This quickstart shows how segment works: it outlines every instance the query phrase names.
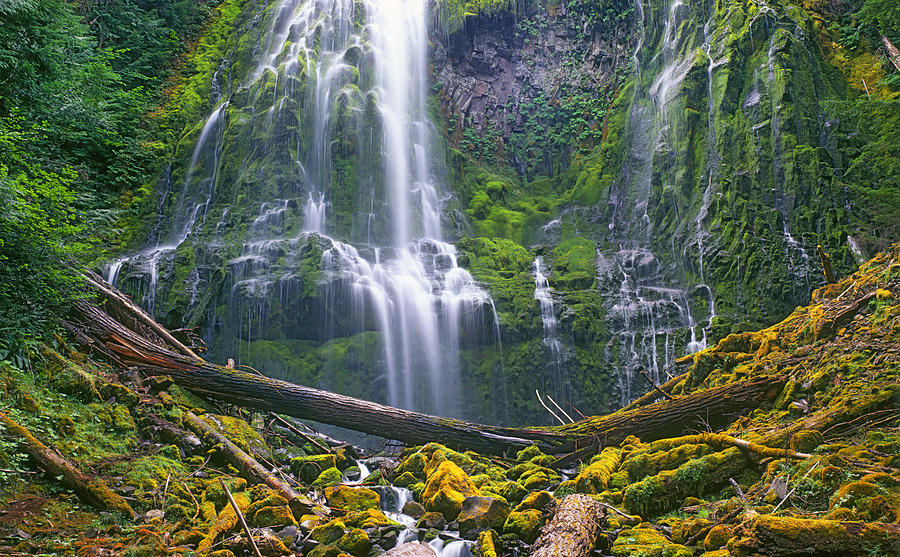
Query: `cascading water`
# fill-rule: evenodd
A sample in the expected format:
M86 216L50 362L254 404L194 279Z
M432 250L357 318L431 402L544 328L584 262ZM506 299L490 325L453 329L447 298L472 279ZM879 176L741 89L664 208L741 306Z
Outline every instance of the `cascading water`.
M558 395L565 396L564 388L565 382L563 375L563 345L558 336L558 322L555 311L552 291L547 278L543 273L543 258L538 256L533 263L535 283L534 299L538 301L541 315L543 330L543 343L549 353L553 374L553 382Z
M657 27L647 21L643 3L638 0L635 5L640 24L634 61L637 87L630 115L630 151L621 177L611 197L612 206L608 234L608 247L597 252L598 285L606 300L607 320L611 338L605 349L605 358L618 367L619 397L622 405L646 390L646 382L637 375L642 369L656 382L665 381L677 356L706 348L706 329L699 327L691 311L690 294L678 285L672 271L650 247L656 240L648 211L655 187L674 188L678 180L677 169L685 155L680 144L684 117L672 105L678 101L682 82L695 63L694 35L688 27L687 8L681 0L671 0L660 14L664 18ZM700 251L700 284L693 289L708 292L710 313L715 312L712 290L704 281L702 267L704 222L714 191L714 182L710 179L694 224L697 230L695 240ZM651 58L642 51L656 29L660 29L657 51ZM709 71L711 77L715 66L711 61Z
M173 231L165 242L109 265L107 276L113 283L126 275L142 289L144 305L155 315L160 276L177 276L174 259L192 244L199 272L193 273L194 291L217 280L227 290L225 312L201 308L193 294L182 313L184 322L206 310L216 357L236 357L239 363L254 362L256 340L276 337L287 330L303 339L358 338L367 331L379 332L380 349L360 358L357 364L382 371L385 401L396 406L447 415L461 414L459 349L499 341L492 299L457 262L455 247L441 238L442 199L427 113L428 78L426 0L284 0L263 10L267 20L262 51L245 78L216 82L221 100L202 127L174 207L161 208L172 212ZM228 133L227 149L244 140L254 146L239 164L222 153L222 135ZM205 216L214 204L228 205L214 231L207 230ZM225 280L208 270L225 256ZM296 308L302 295L317 297L312 307ZM259 207L255 217L246 218L248 206ZM231 199L218 199L219 191L230 192Z

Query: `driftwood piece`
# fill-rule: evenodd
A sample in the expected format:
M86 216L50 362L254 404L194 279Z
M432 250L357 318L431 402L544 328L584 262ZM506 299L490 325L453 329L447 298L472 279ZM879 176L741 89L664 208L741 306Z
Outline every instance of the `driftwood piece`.
M207 440L212 444L217 446L227 461L238 469L245 478L255 483L262 483L267 485L278 492L287 499L292 510L298 516L312 512L319 514L324 514L319 506L306 497L300 494L284 482L270 473L255 459L237 446L209 424L191 412L187 412L184 419L187 425L201 437Z
M553 517L542 529L539 537L531 549L531 556L536 557L583 557L591 554L601 537L605 523L605 514L603 506L589 496L577 494L566 496L557 506Z
M54 450L46 446L36 438L25 428L9 417L4 413L0 412L0 422L9 434L21 441L23 450L35 460L42 469L52 476L59 477L62 484L76 493L82 501L97 508L120 512L134 518L135 513L127 502L119 495L111 491L102 479L86 475Z
M848 522L761 515L746 524L744 534L735 544L734 550L740 555L761 554L773 557L782 557L798 555L840 555L845 556L896 555L900 554L900 525L887 523Z

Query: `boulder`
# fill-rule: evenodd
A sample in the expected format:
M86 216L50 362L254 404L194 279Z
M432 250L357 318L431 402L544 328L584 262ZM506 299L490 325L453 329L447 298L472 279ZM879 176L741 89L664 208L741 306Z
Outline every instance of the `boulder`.
M329 506L347 511L360 511L370 509L380 509L380 495L371 489L363 488L358 488L341 485L325 488L324 495Z
M455 520L462 508L463 501L467 497L480 494L468 476L460 467L449 460L445 460L430 472L422 497L426 510L441 513L448 522Z
M489 497L471 496L464 499L461 511L456 519L459 524L459 530L464 536L470 532L478 532L489 529L501 530L511 510L508 504L499 499Z

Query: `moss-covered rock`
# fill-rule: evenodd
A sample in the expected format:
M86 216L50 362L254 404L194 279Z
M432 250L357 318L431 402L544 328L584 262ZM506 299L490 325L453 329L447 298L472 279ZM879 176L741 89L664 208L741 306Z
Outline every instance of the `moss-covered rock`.
M473 531L478 532L488 529L501 530L511 510L507 503L499 499L489 497L471 496L463 500L462 509L456 519L459 524L459 531L464 535Z
M335 456L331 454L316 455L296 457L291 460L291 471L301 479L304 483L312 483L324 470L337 467L337 462Z
M513 535L526 543L531 544L536 540L545 521L542 511L535 509L526 509L521 511L517 510L510 512L503 526L503 533Z
M467 497L479 494L477 489L464 471L451 461L443 461L433 468L429 474L422 497L423 504L427 510L441 513L449 521L455 520L462 508L463 501Z
M312 483L313 486L325 488L323 487L335 486L341 483L343 476L340 470L336 468L329 468L322 471L316 479Z
M367 488L360 488L339 485L334 487L329 487L325 489L325 496L329 506L348 511L361 511L369 509L380 509L380 498L379 494L372 490Z
M338 540L336 544L339 548L356 557L365 557L368 553L372 546L370 539L364 530L356 528L351 530L345 534Z

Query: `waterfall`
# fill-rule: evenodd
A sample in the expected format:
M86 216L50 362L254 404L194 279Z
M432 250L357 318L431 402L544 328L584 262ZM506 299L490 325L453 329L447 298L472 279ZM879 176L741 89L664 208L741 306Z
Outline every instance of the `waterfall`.
M377 330L381 348L365 356L363 364L382 376L384 403L444 415L462 414L460 349L499 342L492 299L457 262L455 246L443 239L440 223L445 201L427 108L429 80L426 0L283 0L261 9L264 19L260 51L243 79L224 79L222 67L216 72L214 87L217 104L201 128L183 179L174 178L175 204L160 202L160 214L173 223L168 235L151 247L108 265L109 280L137 280L145 308L158 318L174 301L161 298L178 278L177 258L192 247L197 267L185 280L192 290L180 321L187 322L213 277L209 269L225 255L227 312L213 315L214 357L235 357L239 364L254 362L254 340L285 334L285 327L324 342ZM292 310L303 292L316 296L316 307ZM206 216L213 206L223 208L221 221L207 225ZM246 144L240 158L228 150ZM308 271L315 262L318 267L314 276ZM320 250L318 263L309 259Z
M533 265L535 281L534 299L538 301L541 314L543 333L543 343L549 353L552 364L553 378L556 385L556 395L565 396L564 389L565 382L562 376L562 352L563 346L558 337L558 321L556 316L552 294L548 279L543 273L543 258L539 256L535 258Z

